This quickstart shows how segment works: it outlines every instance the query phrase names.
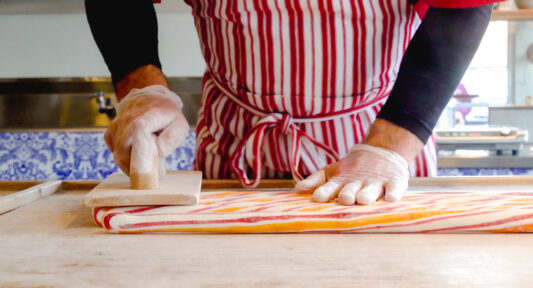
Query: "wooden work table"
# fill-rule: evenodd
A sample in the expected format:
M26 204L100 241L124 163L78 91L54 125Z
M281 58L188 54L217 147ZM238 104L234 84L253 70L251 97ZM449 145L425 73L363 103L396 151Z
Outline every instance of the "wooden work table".
M154 234L108 234L93 223L91 211L82 205L82 197L96 184L64 182L62 190L50 196L0 216L0 287L93 287L97 286L116 287L134 286L153 287L163 286L180 287L431 287L523 287L530 286L533 278L533 235L519 234L355 234L346 235L324 234L232 235Z

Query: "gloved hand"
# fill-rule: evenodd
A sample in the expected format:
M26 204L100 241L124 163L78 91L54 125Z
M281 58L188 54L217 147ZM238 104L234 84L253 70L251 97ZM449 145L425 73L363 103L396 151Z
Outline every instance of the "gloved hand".
M189 125L181 110L183 105L178 95L161 85L154 85L139 89L132 89L115 107L117 116L111 123L104 137L109 148L114 154L114 162L128 175L130 171L130 162L132 150L132 144L135 140L136 147L135 152L140 159L146 156L153 155L155 151L147 151L157 149L157 153L160 158L166 157L177 148L183 139L188 135ZM152 159L147 159L147 165L152 166ZM155 149L153 145L155 135Z
M313 201L318 202L327 202L338 196L339 203L343 205L366 204L373 204L384 192L384 197L385 201L394 202L399 201L406 190L408 186L409 173L407 161L398 153L386 149L363 144L358 144L354 146L346 157L316 172L296 185L295 189L299 192L313 192Z

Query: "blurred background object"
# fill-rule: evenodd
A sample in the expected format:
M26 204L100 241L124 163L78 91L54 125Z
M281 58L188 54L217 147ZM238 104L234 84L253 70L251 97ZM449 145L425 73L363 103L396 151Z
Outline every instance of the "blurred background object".
M517 8L522 9L533 9L533 0L515 0Z

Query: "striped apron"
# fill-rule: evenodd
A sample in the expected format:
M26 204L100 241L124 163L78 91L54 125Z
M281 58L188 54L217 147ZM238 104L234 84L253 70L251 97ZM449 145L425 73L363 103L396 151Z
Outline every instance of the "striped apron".
M248 187L256 186L261 178L301 178L345 156L353 145L362 141L392 89L404 53L421 20L410 0L354 0L350 1L328 0L186 0L192 9L207 68L204 78L201 107L197 127L197 147L196 168L203 171L206 178L238 178ZM435 142L432 137L409 167L412 176L434 176L436 172Z

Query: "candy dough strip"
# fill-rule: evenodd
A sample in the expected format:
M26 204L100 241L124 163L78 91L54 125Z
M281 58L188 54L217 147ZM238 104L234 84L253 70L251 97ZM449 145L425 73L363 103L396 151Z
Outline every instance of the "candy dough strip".
M410 192L399 203L388 203L380 202L375 205L346 207L333 202L329 203L312 203L309 195L295 193L290 191L242 193L243 192L204 192L198 207L176 206L110 207L93 209L96 223L108 231L114 233L173 232L230 233L388 233L411 233L415 232L430 233L529 232L533 232L533 192L457 192L447 193L423 191Z

